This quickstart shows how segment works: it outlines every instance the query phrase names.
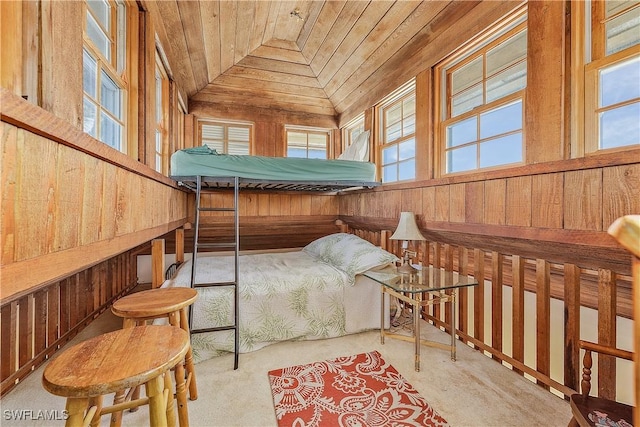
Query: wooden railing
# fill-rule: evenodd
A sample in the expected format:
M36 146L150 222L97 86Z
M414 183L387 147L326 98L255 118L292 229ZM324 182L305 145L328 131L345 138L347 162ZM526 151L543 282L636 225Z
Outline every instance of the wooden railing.
M2 349L0 361L1 395L5 394L46 360L100 314L116 299L131 290L137 283L135 249L119 255L34 292L22 295L4 302L0 308L0 338Z
M628 293L630 278L609 269L585 270L572 263L559 264L540 258L529 258L517 253L505 253L435 241L425 241L415 247L418 253L416 260L425 265L433 265L477 278L480 284L473 289L463 288L460 292L456 333L459 339L540 385L566 398L579 389L579 352L581 300L588 300L583 293L592 283L598 295L590 299L594 302L598 320L597 335L600 344L615 346L618 334L616 323L620 316L616 309L617 294L619 290ZM341 230L355 234L400 256L402 251L397 241L389 240L390 232L382 229L373 230L356 223L350 224L346 218ZM598 395L605 396L616 389L616 363L609 358L603 356L598 364ZM437 305L422 312L425 320L446 331L450 322L451 310ZM562 304L562 324L551 322L552 309L556 315L558 304ZM535 318L535 331L533 335L525 329L525 320ZM561 373L556 369L552 373L552 366L561 366ZM512 331L504 335L505 324ZM561 340L550 338L559 334L563 335ZM536 355L527 357L526 350Z

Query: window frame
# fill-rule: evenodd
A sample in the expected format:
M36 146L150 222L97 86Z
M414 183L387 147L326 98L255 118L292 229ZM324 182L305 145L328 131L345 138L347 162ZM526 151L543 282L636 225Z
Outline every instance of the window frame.
M377 168L378 176L383 184L391 184L411 181L415 181L418 174L417 166L418 162L417 153L418 153L417 140L418 112L418 105L416 85L416 79L412 78L394 91L374 107L376 119L378 123L378 136L376 146L376 150ZM414 128L412 134L404 135L390 142L386 142L386 116L385 112L397 105L402 103L410 97L414 97ZM399 151L399 145L411 139L414 139L414 156L406 159L400 160L390 163L384 163L384 158L383 153L385 149L395 145ZM400 180L400 165L412 160L414 163L414 173L412 178L404 179ZM391 164L397 164L396 175L396 179L392 181L384 181L384 167ZM406 120L403 113L400 122Z
M596 155L601 153L621 151L638 148L638 144L616 146L605 148L600 148L600 125L599 114L603 111L613 111L618 108L639 103L640 98L635 98L618 103L611 106L599 107L600 81L600 72L612 67L618 64L640 56L640 43L610 54L606 55L606 23L634 9L640 8L640 1L623 10L616 12L610 18L605 18L606 1L588 1L578 4L572 4L572 28L584 28L584 33L578 32L572 33L572 44L578 47L572 60L577 64L572 75L577 76L573 81L572 104L576 106L576 112L572 117L572 135L571 154L573 158L585 156Z
M202 134L202 129L203 125L222 126L224 131L223 146L223 154L229 154L229 128L233 127L242 128L247 128L249 133L248 150L248 155L254 155L254 124L250 122L234 121L209 118L199 118L197 122L198 124L198 141L200 146L204 145Z
M83 107L86 100L95 107L95 134L94 138L123 153L129 153L130 147L128 130L129 104L129 95L126 75L129 63L126 59L129 51L129 32L127 26L129 11L129 5L123 0L103 0L109 4L110 12L110 28L106 29L102 26L97 18L93 18L110 41L110 59L105 57L99 47L95 45L88 34L87 23L87 15L95 16L89 6L88 1L83 0L83 57L85 51L95 62L96 93L95 97L85 92L83 83ZM101 101L102 71L110 78L120 91L120 118L116 117L108 108L104 107ZM106 114L120 126L120 147L115 147L101 139L102 117L102 112ZM83 125L85 118L83 112ZM85 64L83 59L83 69Z
M332 141L332 131L331 129L286 125L285 128L285 157L289 157L288 153L289 149L289 132L301 133L306 134L306 158L308 158L309 152L309 134L318 135L324 135L326 139L325 149L326 157L323 159L330 159L332 155L331 151Z
M155 86L155 107L156 111L155 120L155 133L154 154L155 152L154 169L158 172L167 175L169 167L168 165L169 155L168 150L169 128L169 110L170 106L169 93L169 80L165 65L162 61L159 53L156 51L155 72L156 83ZM160 105L158 103L158 80L160 80ZM158 147L158 135L161 137L160 144ZM158 114L158 107L160 106L160 114Z
M483 171L507 168L526 163L526 143L525 110L527 92L526 79L524 87L499 98L486 102L487 89L486 84L490 78L528 61L528 47L523 60L516 61L490 75L486 71L486 54L522 32L528 32L527 7L523 5L508 16L485 30L473 41L459 48L448 57L434 67L434 120L436 140L434 144L434 175L437 177L476 173ZM482 57L482 103L470 109L452 117L452 98L450 76L456 71L478 59ZM522 156L520 161L481 167L480 143L518 133L522 134L521 149ZM521 128L480 139L480 116L495 111L519 100L522 105L522 113ZM477 117L477 139L459 146L448 147L447 128L453 124L460 123L474 116ZM477 145L476 158L476 168L452 172L448 170L447 154L458 148L470 146ZM474 86L472 85L457 93L462 93Z
M365 116L363 112L348 123L342 128L341 137L342 137L341 146L341 152L343 152L350 146L360 133L366 132L365 123Z

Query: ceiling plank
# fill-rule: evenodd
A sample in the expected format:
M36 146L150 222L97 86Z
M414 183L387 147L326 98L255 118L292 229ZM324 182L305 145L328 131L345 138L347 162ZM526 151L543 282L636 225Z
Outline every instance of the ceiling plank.
M373 29L377 27L380 21L393 5L393 1L372 1L368 6L342 41L334 53L322 69L318 76L319 83L324 87L326 84L341 67L353 52L367 37Z
M301 51L310 35L313 28L316 24L318 17L323 8L325 1L312 0L309 6L307 15L304 19L304 24L301 30L299 35L297 36L296 43Z
M298 41L298 44L301 48L302 53L308 61L309 64L317 53L320 47L329 33L339 15L346 3L346 1L327 1L323 6L317 20L304 44Z
M183 31L187 46L188 56L190 60L196 88L204 87L209 81L207 71L206 55L204 45L202 23L199 5L197 1L179 1L177 4L182 23ZM190 23L190 25L184 25L184 23Z
M316 78L314 77L307 77L291 74L251 68L239 66L236 66L226 72L225 75L235 76L249 78L264 81L271 81L289 84L296 84L302 86L314 88L321 88Z
M263 41L270 9L270 2L264 1L257 1L255 4L254 21L252 25L251 36L249 44L249 52L250 52L256 49L261 45Z
M220 51L221 73L223 73L235 64L236 23L237 9L237 1L220 1L220 17L219 22L221 23L220 28Z
M264 58L272 59L276 59L294 63L307 65L307 61L304 57L300 51L296 50L285 49L273 47L266 45L262 45L257 49L251 52L251 55Z
M266 23L262 43L274 38L275 27L280 7L280 1L270 1L269 3L270 5L269 12Z
M251 35L249 29L251 29L253 25L255 12L255 0L244 0L237 3L237 19L236 28L242 29L236 32L234 64L238 63L243 58L250 52L250 41Z
M203 34L203 38L205 49L205 54L207 65L208 82L212 81L221 74L221 56L220 48L221 44L220 33L220 1L206 1L204 2L199 2L200 6L200 13L202 22Z
M237 65L241 66L269 71L293 74L302 76L315 78L315 75L308 65L292 63L273 59L257 57L250 55L242 59Z
M308 18L309 12L310 2L288 1L282 1L280 4L279 12L274 30L273 38L283 40L296 41L304 25L305 19ZM299 17L292 15L293 10L299 10Z
M251 79L241 76L235 75L231 75L227 73L216 79L215 84L224 86L237 87L242 87L246 88L258 85L262 88L270 92L289 93L299 94L304 93L304 95L313 98L317 98L325 100L329 103L329 102L323 89L289 83L278 82L271 80L265 80ZM206 90L208 88L204 88L201 92Z

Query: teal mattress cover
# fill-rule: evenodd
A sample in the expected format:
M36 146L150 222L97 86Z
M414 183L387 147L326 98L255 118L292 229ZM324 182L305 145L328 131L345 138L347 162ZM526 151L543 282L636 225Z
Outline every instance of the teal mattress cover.
M255 156L247 155L232 155L220 154L206 146L177 150L171 157L171 176L180 176L236 177L261 180L312 181L360 181L371 182L375 181L375 167L373 163L356 161Z

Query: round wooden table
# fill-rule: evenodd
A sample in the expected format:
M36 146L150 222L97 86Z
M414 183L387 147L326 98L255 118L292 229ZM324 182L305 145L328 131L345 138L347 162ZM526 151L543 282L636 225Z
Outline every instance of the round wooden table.
M150 422L151 426L165 426L175 421L168 419L174 413L167 403L167 384L162 374L181 363L189 348L189 335L182 329L174 326L146 325L133 328L128 328L104 334L85 341L65 350L48 364L44 371L42 381L44 388L51 393L67 398L66 407L68 414L66 426L82 425L85 419L92 419L92 425L98 425L101 415L127 408L102 407L102 396L111 393L145 384L148 401ZM146 398L140 401L130 402L125 406L132 407L147 403Z

